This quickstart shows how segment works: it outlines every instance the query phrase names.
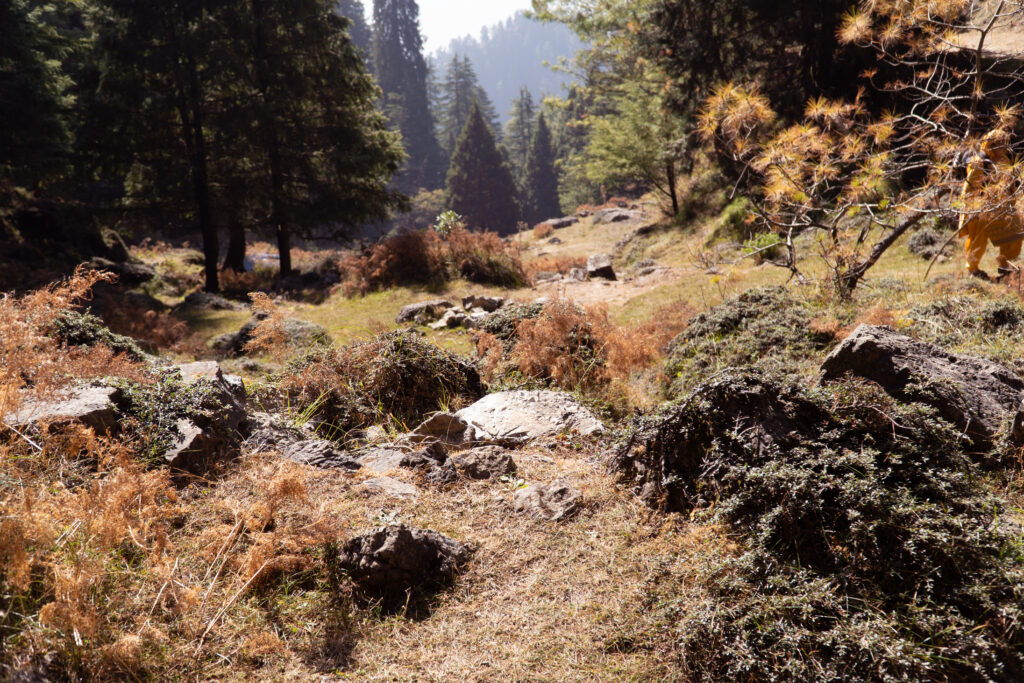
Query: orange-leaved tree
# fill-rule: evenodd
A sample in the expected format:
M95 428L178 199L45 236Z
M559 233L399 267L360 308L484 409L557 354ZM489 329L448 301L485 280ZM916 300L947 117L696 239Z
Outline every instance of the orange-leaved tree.
M706 102L698 124L702 136L755 180L756 217L778 236L774 248L784 254L774 261L800 278L804 256L795 237L813 230L838 292L847 297L886 250L923 218L933 216L957 219L960 225L976 216L1024 216L1020 185L1022 165L1013 152L1019 150L1017 128L1024 88L1024 30L1016 27L1024 17L1024 0L866 0L846 15L838 32L841 42L875 50L878 66L863 73L864 84L856 98L843 101L819 97L808 100L802 121L783 126L756 85L721 84ZM985 179L969 192L961 191L967 166L985 168ZM997 139L1001 163L995 163L986 154Z

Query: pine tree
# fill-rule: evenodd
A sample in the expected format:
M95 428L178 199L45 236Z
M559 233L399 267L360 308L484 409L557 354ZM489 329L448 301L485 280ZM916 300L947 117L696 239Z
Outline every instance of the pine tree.
M366 20L364 6L362 0L337 0L337 13L350 21L348 32L353 44L362 54L364 60L370 60L372 52L372 33Z
M527 160L534 136L537 111L532 95L527 87L523 86L520 90L520 96L513 102L505 128L505 143L508 150L518 186L524 188Z
M64 115L63 98L66 80L60 68L54 64L59 52L55 35L25 0L4 0L0 5L0 126L0 205L7 203L8 195L18 186L32 191L58 171L68 151L69 135Z
M496 139L500 131L497 114L484 89L480 86L471 62L468 58L455 55L447 68L445 78L439 87L438 100L439 106L440 138L442 146L449 158L453 155L455 146L468 118L475 101L478 105L485 119L491 127Z
M478 105L474 103L464 128L455 147L447 177L446 203L449 208L464 216L471 227L490 229L502 234L509 234L515 231L519 215L515 184L510 170Z
M108 133L113 155L131 154L132 167L125 182L128 198L175 214L182 220L195 219L202 234L206 290L217 292L219 249L214 217L211 165L210 132L215 125L224 79L230 78L223 53L213 47L224 44L228 5L217 5L215 14L191 0L167 0L156 4L134 0L96 0L100 54L103 109L111 118Z
M248 0L248 25L238 33L235 52L245 55L252 90L245 129L261 163L254 183L246 190L249 206L259 207L278 240L282 277L291 273L290 248L293 232L309 237L340 237L359 223L386 219L393 209L404 207L404 197L387 187L402 160L395 135L387 132L384 119L375 109L376 88L347 30L348 21L332 14L330 0Z
M383 105L393 127L401 132L403 144L408 158L397 183L402 190L411 193L421 188L432 189L439 187L443 178L444 158L435 134L433 115L430 110L427 84L428 70L422 51L422 39L418 22L419 9L415 0L374 0L374 51L373 62L377 80L383 92Z
M524 218L528 224L532 225L553 217L560 215L558 177L554 167L554 157L550 132L542 112L537 118L536 129L530 146L524 179L523 192L523 210Z

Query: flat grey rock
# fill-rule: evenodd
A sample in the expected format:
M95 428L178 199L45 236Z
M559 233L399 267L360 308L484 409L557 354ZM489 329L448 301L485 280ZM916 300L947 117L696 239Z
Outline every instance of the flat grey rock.
M588 278L597 278L612 281L617 279L613 266L611 255L603 254L589 256L587 263L586 270Z
M517 469L515 462L508 450L498 446L481 446L452 457L452 459L457 469L468 478L481 480L493 478L516 473Z
M412 322L422 323L421 324L435 320L443 315L445 311L454 307L452 303L446 300L437 299L408 305L402 308L396 318L396 322L400 324Z
M291 443L284 448L283 455L290 460L321 469L342 469L351 471L358 470L361 466L360 462L349 453L339 448L332 442L320 439L310 439Z
M574 488L563 482L557 482L547 485L533 485L517 490L512 497L515 511L520 514L528 514L532 516L550 521L560 521L566 519L575 513L579 508L581 500L581 494Z
M360 487L363 492L372 495L381 495L388 497L402 499L414 499L418 497L420 492L416 486L398 480L390 477L378 477L365 480Z
M457 416L475 429L478 440L496 443L520 444L563 433L593 436L603 433L604 425L589 411L568 394L562 392L517 390L490 394L472 405L457 412Z
M79 423L91 428L98 434L109 434L118 424L118 412L115 402L120 392L116 388L103 385L91 385L74 388L65 396L48 401L26 401L18 411L4 417L4 422L16 428L22 428L44 423L53 428Z

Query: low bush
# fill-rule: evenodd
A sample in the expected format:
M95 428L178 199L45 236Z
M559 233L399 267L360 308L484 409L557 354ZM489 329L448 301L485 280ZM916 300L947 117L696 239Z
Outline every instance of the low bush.
M668 306L657 312L649 323L631 327L617 325L610 321L606 307L583 308L567 300L556 300L543 305L504 311L487 322L477 340L478 354L484 361L485 371L492 376L514 371L527 378L544 382L561 388L583 392L605 400L615 397L613 411L625 412L630 404L647 402L636 390L644 385L640 376L653 371L660 376L660 368L655 368L656 362L662 358L666 343L686 326L693 312L682 304Z
M89 313L67 309L53 323L52 334L62 345L70 347L77 346L93 347L98 345L105 346L116 353L121 353L138 362L144 359L144 353L133 338L111 332L101 319Z
M1002 502L987 491L977 465L965 453L961 434L925 407L898 404L874 386L845 381L810 390L755 374L730 374L698 388L690 397L655 417L640 420L614 460L650 503L689 514L694 520L731 529L742 545L735 555L711 562L706 569L707 600L677 615L674 626L685 676L700 680L1018 680L1024 672L1024 658L1019 647L1024 621L1024 551L1019 536L999 530Z
M587 258L583 257L559 256L544 256L526 263L525 269L531 279L539 273L544 272L553 272L563 275L567 274L573 269L579 268L582 269L586 267Z
M551 236L554 232L554 227L548 223L539 223L532 228L533 238L540 240Z
M361 295L399 285L419 285L429 287L438 287L447 281L462 277L472 282L513 288L527 284L527 277L519 256L494 233L475 233L458 225L443 237L434 230L401 232L369 247L359 254L353 254L342 260L343 290L347 296Z
M749 290L738 297L694 317L689 326L670 343L664 372L670 380L668 395L673 398L682 397L699 382L727 367L747 367L793 371L802 362L812 358L816 363L833 335L811 324L811 316L806 307L780 287Z
M396 332L379 336L370 341L338 349L319 349L292 363L281 383L282 390L294 411L321 425L324 436L336 439L351 430L376 424L400 428L411 427L432 411L457 409L482 397L485 391L479 372L471 362L408 333Z

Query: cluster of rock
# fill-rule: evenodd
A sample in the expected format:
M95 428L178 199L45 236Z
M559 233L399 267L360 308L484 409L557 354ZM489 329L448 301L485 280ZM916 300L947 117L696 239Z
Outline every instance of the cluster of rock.
M421 302L405 306L396 317L396 322L400 324L411 323L428 326L432 329L439 330L461 327L469 329L477 329L494 313L505 305L505 298L479 295L471 295L463 298L461 308L447 300L440 299Z

